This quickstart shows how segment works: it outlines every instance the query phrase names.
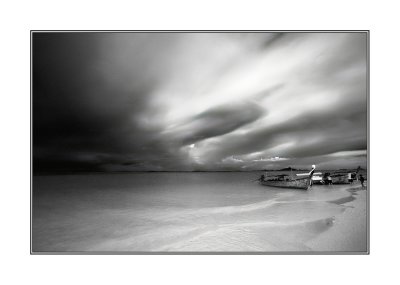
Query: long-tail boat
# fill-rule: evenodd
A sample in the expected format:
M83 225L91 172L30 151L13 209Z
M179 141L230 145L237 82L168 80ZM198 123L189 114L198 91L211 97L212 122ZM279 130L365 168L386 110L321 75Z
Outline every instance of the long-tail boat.
M330 176L332 180L332 184L349 184L353 182L356 178L359 171L360 171L361 167L359 166L356 171L357 172L337 172L330 175Z
M296 178L294 178L288 175L281 175L271 176L267 177L263 176L259 179L260 184L266 186L278 187L283 188L290 188L308 190L312 183L311 184L313 174L315 170L315 165L313 165L311 170L306 177Z

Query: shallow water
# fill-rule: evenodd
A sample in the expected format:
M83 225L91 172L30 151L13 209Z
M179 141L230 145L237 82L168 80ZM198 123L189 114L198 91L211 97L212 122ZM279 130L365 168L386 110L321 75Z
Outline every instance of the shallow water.
M33 176L32 248L34 252L47 251L307 251L306 242L327 230L334 225L336 217L346 210L344 203L354 199L352 193L345 190L346 186L314 186L310 191L283 189L263 186L251 181L257 178L259 174L254 172L196 173L168 173L93 174L87 175Z

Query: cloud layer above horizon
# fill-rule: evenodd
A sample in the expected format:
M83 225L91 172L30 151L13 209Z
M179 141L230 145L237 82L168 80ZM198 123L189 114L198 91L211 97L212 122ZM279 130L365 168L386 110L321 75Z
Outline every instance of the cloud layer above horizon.
M247 170L284 167L289 165L305 168L315 163L321 169L366 166L367 140L367 41L365 33L34 33L32 42L33 128L33 155L34 171L121 171L176 170Z

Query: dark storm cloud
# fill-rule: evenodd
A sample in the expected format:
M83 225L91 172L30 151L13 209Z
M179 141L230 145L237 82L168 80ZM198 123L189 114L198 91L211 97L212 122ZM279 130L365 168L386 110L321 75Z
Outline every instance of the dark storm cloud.
M94 171L236 169L243 167L263 168L263 160L272 163L310 163L309 157L322 163L334 152L366 150L366 55L365 34L240 33L236 34L122 33L33 33L32 45L33 162L35 171ZM268 159L258 159L253 153L258 153Z
M108 156L115 154L128 153L133 154L139 152L141 147L152 141L155 135L154 130L150 130L142 124L138 123L136 118L146 111L149 94L156 82L147 76L146 80L138 76L126 77L125 70L116 68L119 64L114 57L103 57L99 48L104 39L102 34L87 34L71 33L55 34L39 33L33 35L33 129L34 169L41 170L70 170L94 168L94 170L102 169L102 165L116 161ZM117 78L112 82L105 80L102 71L104 64L108 66L108 71L112 71Z
M229 133L239 128L256 120L265 114L265 110L257 104L249 102L239 102L241 103L229 104L211 108L191 118L187 121L177 126L166 132L166 134L182 145L192 144L205 139L222 135Z
M218 142L208 150L209 156L214 159L218 157L221 159L227 156L234 155L239 155L267 149L285 142L294 141L293 147L283 151L280 151L279 155L284 157L289 156L294 156L298 157L319 155L346 150L357 150L366 148L366 133L364 129L352 129L358 126L355 124L346 124L346 117L337 120L337 114L316 113L314 114L294 118L281 124L276 125L250 133L244 136L238 134L225 138L222 142Z
M266 151L278 145L292 142L292 145L281 150L271 152L270 156L291 157L295 157L299 158L313 156L324 155L336 152L350 150L362 150L366 149L366 106L354 103L347 102L331 110L320 111L316 110L306 115L297 116L281 123L269 127L261 128L252 132L248 133L244 136L240 134L232 134L210 143L207 148L207 154L203 154L211 160L221 160L225 157L243 155L253 152L262 151Z
M245 134L229 134L224 137L206 142L203 147L205 151L200 153L204 158L204 163L210 163L217 160L225 161L230 157L235 157L242 160L241 166L248 168L255 153L260 157L267 157L266 160L258 159L259 162L269 160L281 165L288 163L304 164L306 161L313 164L317 162L324 163L330 159L327 155L335 152L365 150L367 146L367 135L366 76L366 55L365 34L358 34L347 37L342 36L334 38L333 45L322 52L316 53L316 59L295 66L302 72L295 75L301 80L300 89L291 88L287 95L280 95L274 100L272 105L266 105L272 116L274 115L274 109L278 110L289 104L289 113L283 113L291 119L282 118L279 122L267 124L269 120L265 120L267 126L260 125ZM357 161L349 159L349 163L366 163L365 157ZM291 111L296 112L302 109L307 110L296 116L291 116ZM291 40L293 44L301 38L297 36ZM326 104L321 98L326 98L330 103ZM317 95L325 92L329 92L323 96ZM314 44L311 48L315 49L318 45ZM345 163L346 159L342 159L341 163ZM332 161L332 166L338 164ZM324 35L327 40L330 36ZM288 77L288 82L293 79ZM291 87L288 83L284 86ZM260 163L256 166L260 169ZM310 97L316 99L311 101ZM268 159L276 157L279 159ZM305 91L301 90L306 86Z

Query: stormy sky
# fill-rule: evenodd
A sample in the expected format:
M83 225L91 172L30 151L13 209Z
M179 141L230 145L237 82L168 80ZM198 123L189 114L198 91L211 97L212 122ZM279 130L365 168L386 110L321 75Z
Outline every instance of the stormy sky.
M277 169L288 166L310 168L311 163L322 169L366 166L367 138L366 33L37 33L32 34L32 108L33 172L84 171L136 171L249 170L270 168Z

